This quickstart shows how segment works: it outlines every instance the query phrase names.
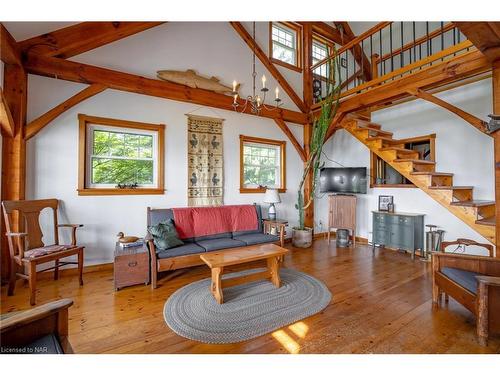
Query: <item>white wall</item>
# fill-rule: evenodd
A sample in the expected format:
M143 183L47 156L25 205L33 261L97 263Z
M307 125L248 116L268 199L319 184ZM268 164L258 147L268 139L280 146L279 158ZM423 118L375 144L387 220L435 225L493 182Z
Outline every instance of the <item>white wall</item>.
M281 130L269 119L156 98L111 90L107 90L67 111L27 143L27 198L57 197L63 201L60 222L84 223L85 227L79 233L79 242L86 247L86 264L112 262L116 232L143 236L146 232L146 207L178 207L187 205L187 120L185 114L193 111L197 114L224 118L224 204L261 203L264 194L239 194L239 134L287 141L287 193L281 195L282 203L277 206L278 215L288 218L293 226L296 222L297 215L294 205L302 164L298 154ZM166 124L165 186L167 192L163 195L123 196L77 196L78 164L78 113L136 121ZM243 82L243 92L248 93L251 75L251 52L228 23L170 23L73 58L74 60L152 77L158 69L182 69L194 68L205 75L216 75L229 84L234 78ZM87 86L48 78L30 75L28 83L28 122ZM51 237L48 232L50 221L47 212L43 218L44 232L48 243ZM298 140L302 143L302 126L289 125ZM270 74L258 63L259 76L265 72L271 87L275 86ZM268 40L262 33L268 31L267 22L259 26L259 39ZM292 82L296 85L301 82L292 71ZM287 97L284 103L291 108L295 108ZM70 240L66 234L63 239Z
M381 125L384 130L393 132L396 139L436 133L436 149L437 171L454 173L454 185L474 185L474 198L494 200L494 187L493 142L491 138L477 130L469 124L442 108L421 100L409 102L372 113L372 121ZM396 211L421 213L425 214L425 224L436 224L446 231L445 238L450 240L462 237L474 239L478 241L487 242L486 240L419 189L398 188L368 189L367 195L358 195L357 230L359 236L367 238L371 241L372 235L371 211L377 209L379 195L393 195ZM491 79L482 81L441 93L437 96L485 120L492 109ZM354 167L369 166L370 159L368 149L347 132L342 130L337 132L325 146L325 153L332 159L345 166ZM327 197L325 196L316 203L316 225L319 230L319 221L327 223ZM326 162L332 166L339 166L334 163Z

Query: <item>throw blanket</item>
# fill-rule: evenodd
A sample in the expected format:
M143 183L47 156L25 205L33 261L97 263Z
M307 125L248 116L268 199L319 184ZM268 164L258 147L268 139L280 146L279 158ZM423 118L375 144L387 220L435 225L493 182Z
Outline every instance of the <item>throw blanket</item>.
M175 226L181 239L211 235L219 233L236 232L250 230L257 230L258 224L256 210L253 205L227 205L229 206L211 207L181 208L173 208Z

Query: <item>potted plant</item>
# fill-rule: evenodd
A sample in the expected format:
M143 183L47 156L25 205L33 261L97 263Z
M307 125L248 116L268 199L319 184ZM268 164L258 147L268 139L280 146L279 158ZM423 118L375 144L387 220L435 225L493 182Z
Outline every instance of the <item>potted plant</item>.
M333 57L328 62L328 78L327 95L321 106L321 111L318 117L313 122L309 153L305 165L297 196L297 202L295 206L299 214L299 224L292 231L292 243L294 247L307 248L312 245L313 233L313 228L305 227L304 216L305 210L313 203L319 170L323 167L324 163L320 161L326 134L338 108L341 88L340 81L340 70L337 56L334 51ZM311 175L312 181L312 186L310 192L306 196L304 187L309 175Z

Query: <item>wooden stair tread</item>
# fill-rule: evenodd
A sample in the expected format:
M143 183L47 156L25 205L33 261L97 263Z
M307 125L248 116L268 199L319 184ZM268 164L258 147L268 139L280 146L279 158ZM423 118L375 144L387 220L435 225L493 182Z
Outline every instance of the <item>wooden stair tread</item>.
M416 159L396 159L392 161L395 162L412 162L418 164L427 164L432 165L437 164L433 161Z
M404 148L396 147L382 147L384 148L380 148L379 151L396 151L404 153L418 153L418 151Z
M373 136L365 139L365 141L373 141L380 140L385 141L389 143L396 144L400 144L404 143L399 140L391 138L379 136Z
M375 127L371 127L368 125L358 125L357 129L355 130L367 130L390 137L392 137L393 133L379 129Z
M473 200L469 201L461 201L451 202L451 205L454 206L477 207L481 207L483 206L494 205L496 201L481 200Z
M442 185L440 186L431 186L427 187L430 189L443 190L467 190L475 188L472 186L450 186Z
M425 175L438 176L449 177L453 177L454 174L453 173L437 172L417 171L419 172L412 172L409 174L414 175Z
M494 216L486 218L476 220L476 224L486 225L491 226L496 226L496 217Z

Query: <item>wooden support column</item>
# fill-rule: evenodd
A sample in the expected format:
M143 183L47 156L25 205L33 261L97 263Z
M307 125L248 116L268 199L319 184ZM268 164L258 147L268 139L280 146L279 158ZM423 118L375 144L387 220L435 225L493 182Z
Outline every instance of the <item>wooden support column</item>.
M311 67L312 65L312 24L308 22L302 23L303 29L303 81L303 100L305 108L307 114L310 115L311 107L313 103L313 95L312 82L313 80ZM309 119L308 123L304 125L303 133L304 149L306 160L309 158L310 150L310 144L312 133L312 123L311 116L308 115ZM304 214L305 226L314 228L314 202L309 205ZM304 197L310 196L313 185L313 177L311 172L307 177L304 187Z
M495 243L496 247L495 252L497 258L500 258L500 131L493 133L494 143L495 178L495 190L496 212L496 238ZM500 112L500 59L494 62L492 67L493 103L493 113L498 115Z
M2 137L2 170L1 193L1 200L16 200L25 199L26 143L24 137L24 126L26 122L27 92L27 75L25 71L21 66L5 64L4 69L4 96L7 104L10 109L14 125L14 137ZM3 280L8 277L10 271L8 247L5 235L6 230L4 221L2 215L1 236L1 276ZM13 232L21 231L22 227L14 216Z

